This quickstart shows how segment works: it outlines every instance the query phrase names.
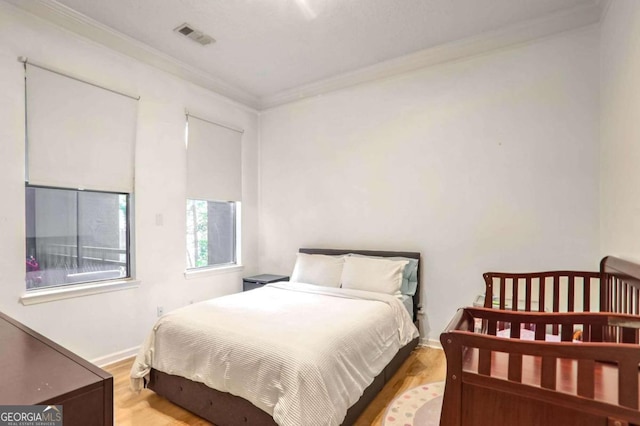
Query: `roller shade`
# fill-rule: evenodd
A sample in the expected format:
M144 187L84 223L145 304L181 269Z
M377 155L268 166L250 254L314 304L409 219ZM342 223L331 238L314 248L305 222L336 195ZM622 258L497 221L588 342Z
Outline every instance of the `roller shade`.
M67 188L89 189L116 192L132 193L134 186L134 156L137 114L137 99L95 85L58 72L26 63L27 182L31 184Z
M241 201L242 193L242 178L241 145L242 131L238 130L187 114L188 130L187 161L187 198L197 200L220 201Z

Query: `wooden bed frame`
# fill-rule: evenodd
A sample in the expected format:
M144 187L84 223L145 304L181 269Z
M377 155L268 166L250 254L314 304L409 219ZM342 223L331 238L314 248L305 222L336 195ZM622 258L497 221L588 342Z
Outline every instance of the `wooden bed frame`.
M261 426L272 426L277 425L272 417L246 400L237 396L210 388L201 383L192 381L182 377L164 373L151 368L148 388L178 405L219 426L238 426L242 425ZM399 368L418 344L419 338L416 338L402 348L385 368L365 390L359 401L350 407L342 425L352 425ZM352 253L371 256L388 257L401 256L420 260L420 253L414 252L404 252L334 249L301 248L299 253L314 254L337 255ZM414 305L414 321L417 321L417 313L420 306L420 262L418 262L418 285L416 293L413 297Z
M447 377L440 426L483 425L520 425L527 426L553 424L572 425L602 425L617 426L640 425L639 396L640 347L638 347L640 323L640 265L612 257L602 259L599 273L594 277L592 273L561 271L532 274L488 273L486 308L469 308L459 310L441 337L447 360ZM600 312L588 312L586 308L592 307L591 295L594 284L600 300L596 302ZM533 340L521 339L522 329L532 329ZM537 292L543 302L535 307L531 294ZM574 333L579 328L582 333L582 342L573 342ZM494 279L498 280L498 297L494 298ZM508 338L496 336L501 329L507 330ZM561 342L544 341L552 334ZM546 290L547 280L552 297L545 298ZM524 287L512 283L524 280ZM524 301L517 295L521 291L525 294ZM510 300L522 303L509 303L509 292L513 296ZM489 309L495 305L500 309Z

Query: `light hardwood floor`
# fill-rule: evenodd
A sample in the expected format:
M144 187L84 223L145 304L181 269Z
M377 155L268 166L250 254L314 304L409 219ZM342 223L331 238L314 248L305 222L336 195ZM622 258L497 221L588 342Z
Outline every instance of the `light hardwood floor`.
M115 423L119 426L126 426L151 425L155 426L200 425L210 425L210 423L175 405L145 388L138 395L129 389L129 371L134 359L130 358L103 368L114 376ZM445 358L442 350L420 347L413 351L411 355L390 381L386 385L357 421L356 426L367 426L371 425L380 426L386 408L396 396L406 390L421 384L444 380L446 369Z

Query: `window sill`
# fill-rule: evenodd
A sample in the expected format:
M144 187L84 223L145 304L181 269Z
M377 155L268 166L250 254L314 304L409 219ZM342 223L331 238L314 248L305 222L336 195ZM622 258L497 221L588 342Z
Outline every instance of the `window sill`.
M243 265L232 265L234 266L212 267L208 268L190 269L185 271L184 275L186 279L190 279L201 278L221 274L239 272L244 270Z
M120 280L101 282L88 283L76 285L71 285L47 289L37 290L33 290L26 293L19 299L24 306L36 304L97 294L135 288L139 287L141 281L129 279L127 280Z

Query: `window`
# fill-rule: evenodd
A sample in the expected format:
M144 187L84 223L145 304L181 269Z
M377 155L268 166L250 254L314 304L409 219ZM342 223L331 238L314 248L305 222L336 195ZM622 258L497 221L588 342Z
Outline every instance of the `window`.
M237 232L237 223L236 219L239 208L239 202L229 202L194 200L187 200L187 268L190 269L213 266L224 266L237 264L237 250L236 246Z
M32 186L26 185L26 277L27 289L33 289L79 283L125 278L130 277L129 234L129 196L125 194Z
M138 97L56 70L32 62L23 58L25 70L25 107L26 125L25 168L26 277L27 299L35 300L47 293L70 294L75 291L85 291L93 286L78 286L54 292L39 292L31 290L77 284L132 278L132 195L134 191L134 161ZM102 287L119 286L121 282L113 282Z
M242 130L187 114L186 132L187 140L187 198L186 202L187 214L187 269L238 265L240 261L239 239L240 235L240 211L242 191L242 174L241 147Z

